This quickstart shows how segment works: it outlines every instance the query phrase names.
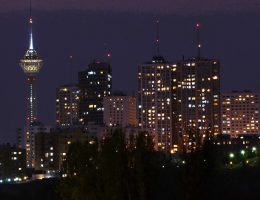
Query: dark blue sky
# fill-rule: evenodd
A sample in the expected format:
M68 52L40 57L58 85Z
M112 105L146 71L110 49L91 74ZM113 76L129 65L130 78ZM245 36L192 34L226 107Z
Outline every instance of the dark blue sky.
M137 64L151 59L155 51L155 19L159 18L161 22L161 51L165 58L171 61L176 61L183 56L190 57L196 54L194 24L199 20L203 26L201 35L203 44L202 55L206 57L219 59L221 63L221 77L222 91L250 89L260 92L260 64L259 60L260 54L260 14L256 14L259 5L254 1L233 1L226 4L216 0L212 5L206 1L201 0L196 2L203 2L205 10L199 9L199 5L194 5L193 1L167 1L162 2L153 0L149 7L146 0L140 1L139 6L134 5L135 0L128 5L126 0L125 4L114 3L114 6L106 3L95 4L91 0L89 5L84 4L74 5L77 9L82 6L80 10L63 10L69 8L69 2L81 2L79 1L60 1L65 3L59 5L50 0L40 6L40 1L34 2L34 7L38 6L44 9L34 9L34 31L35 47L45 62L42 70L38 78L38 89L37 87L39 118L45 124L54 124L55 116L55 88L59 85L70 81L70 73L69 55L73 55L73 80L77 82L77 72L86 68L87 64L94 58L102 58L104 54L104 43L108 43L112 56L111 61L113 68L113 89L122 90L129 92L136 91L136 76ZM26 104L25 100L26 92L25 76L19 66L19 60L24 54L28 46L28 12L22 11L26 6L17 8L20 4L28 1L12 0L9 6L9 1L4 1L8 12L1 7L0 11L4 11L0 16L0 44L1 72L0 85L1 95L0 102L2 106L0 118L0 142L9 141L13 142L15 137L15 128L24 126ZM166 14L162 10L166 8ZM191 6L195 6L193 11Z
M144 0L103 0L53 0L32 0L34 7L43 10L49 10L74 9L98 11L107 11L124 12L159 13L175 14L182 15L193 14L218 13L241 12L256 12L260 10L260 4L259 0L195 0ZM0 11L21 10L27 8L29 0L1 0L1 5Z
M127 0L63 0L32 0L34 7L43 10L54 10L71 9L90 10L99 11L132 12L161 13L184 15L189 14L193 14L218 13L241 12L256 12L260 10L260 4L259 0L192 0ZM3 5L0 10L5 11L27 9L29 0L1 0L1 4Z

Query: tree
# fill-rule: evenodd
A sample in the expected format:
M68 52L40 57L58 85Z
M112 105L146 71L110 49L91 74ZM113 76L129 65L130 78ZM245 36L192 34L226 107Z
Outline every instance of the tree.
M135 137L131 137L127 144L123 131L120 129L115 129L110 132L100 144L95 140L92 139L85 143L79 143L71 144L66 160L63 164L63 172L67 174L67 178L61 180L58 190L63 200L70 199L75 199L79 200L83 199L92 200L145 200L149 199L150 185L152 181L152 164L153 146L152 139L145 133L141 133Z
M64 200L84 200L93 200L100 199L99 194L99 190L100 190L97 177L98 177L98 145L97 140L93 139L94 138L89 138L89 140L83 143L78 142L71 144L67 153L66 160L63 164L63 171L68 177L62 180L61 181L58 187L58 191Z

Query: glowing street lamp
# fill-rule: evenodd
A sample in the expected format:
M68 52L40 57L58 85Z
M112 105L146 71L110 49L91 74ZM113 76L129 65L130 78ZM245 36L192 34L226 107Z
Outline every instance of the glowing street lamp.
M230 158L234 158L234 154L232 153L230 153L229 156Z
M243 155L245 155L245 150L241 150L241 155L245 156Z

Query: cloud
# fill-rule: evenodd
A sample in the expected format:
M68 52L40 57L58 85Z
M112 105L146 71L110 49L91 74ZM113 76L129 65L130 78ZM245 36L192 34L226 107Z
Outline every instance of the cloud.
M95 11L100 10L105 11L126 12L124 11L133 12L142 12L166 14L200 14L216 12L251 12L260 11L260 4L259 0L193 0L32 0L34 9L47 10L79 9L82 10L93 10ZM22 10L28 8L29 0L0 0L1 6L0 11L7 11Z

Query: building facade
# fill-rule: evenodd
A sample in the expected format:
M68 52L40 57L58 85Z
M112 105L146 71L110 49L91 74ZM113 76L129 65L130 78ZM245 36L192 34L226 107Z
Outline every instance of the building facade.
M208 134L216 135L220 133L220 85L219 62L215 60L199 58L190 59L178 61L177 64L167 62L161 57L154 57L153 61L138 66L138 99L139 125L143 128L150 128L156 137L157 149L170 152L181 151L187 151L196 144L195 140L201 140Z
M222 107L221 111L222 121L222 134L228 134L235 137L238 135L253 134L259 134L259 94L249 91L233 91L233 92L222 95Z
M79 120L78 107L80 99L80 91L78 87L74 85L62 85L56 89L56 125L59 127L67 127L79 124Z
M104 97L103 101L104 111L104 124L107 126L118 126L122 127L131 126L137 126L137 117L136 102L136 98L132 96L127 96L119 95L113 96L115 95L111 96Z
M25 131L26 139L28 140L30 136L30 151L28 154L28 145L26 142L26 149L27 147L26 156L26 164L27 168L35 168L35 154L36 146L35 139L35 135L39 133L43 133L45 134L50 132L52 128L51 126L45 126L39 123L35 124L34 124L28 128L26 126Z
M82 124L86 125L90 122L92 123L103 124L103 109L104 111L103 102L103 97L111 95L112 83L112 71L111 67L109 63L103 62L94 61L88 65L88 69L79 73L79 87L81 92L79 106L79 117Z
M52 171L58 171L61 169L62 163L66 159L66 155L68 151L70 143L71 144L77 142L82 142L87 141L88 138L87 135L80 130L72 129L67 129L58 130L58 129L52 131L48 133L37 133L35 137L36 138L35 163L35 169L37 170Z
M200 142L207 134L211 134L213 136L219 134L221 130L220 113L220 64L218 60L212 59L206 59L198 57L179 61L177 64L176 76L173 81L177 83L173 86L174 102L174 112L177 118L174 124L177 128L178 133L181 137L182 149L185 151L192 147L196 146L195 141ZM193 135L194 131L197 135Z
M6 178L23 177L26 173L26 158L25 149L20 148L13 145L7 144L4 144L0 145L0 177L1 179Z
M138 66L138 122L140 127L144 130L150 130L155 137L155 146L158 150L167 151L171 151L173 146L174 128L173 123L174 119L173 106L173 80L175 76L177 66L174 63L168 62L161 56L155 56L151 62L147 62Z

